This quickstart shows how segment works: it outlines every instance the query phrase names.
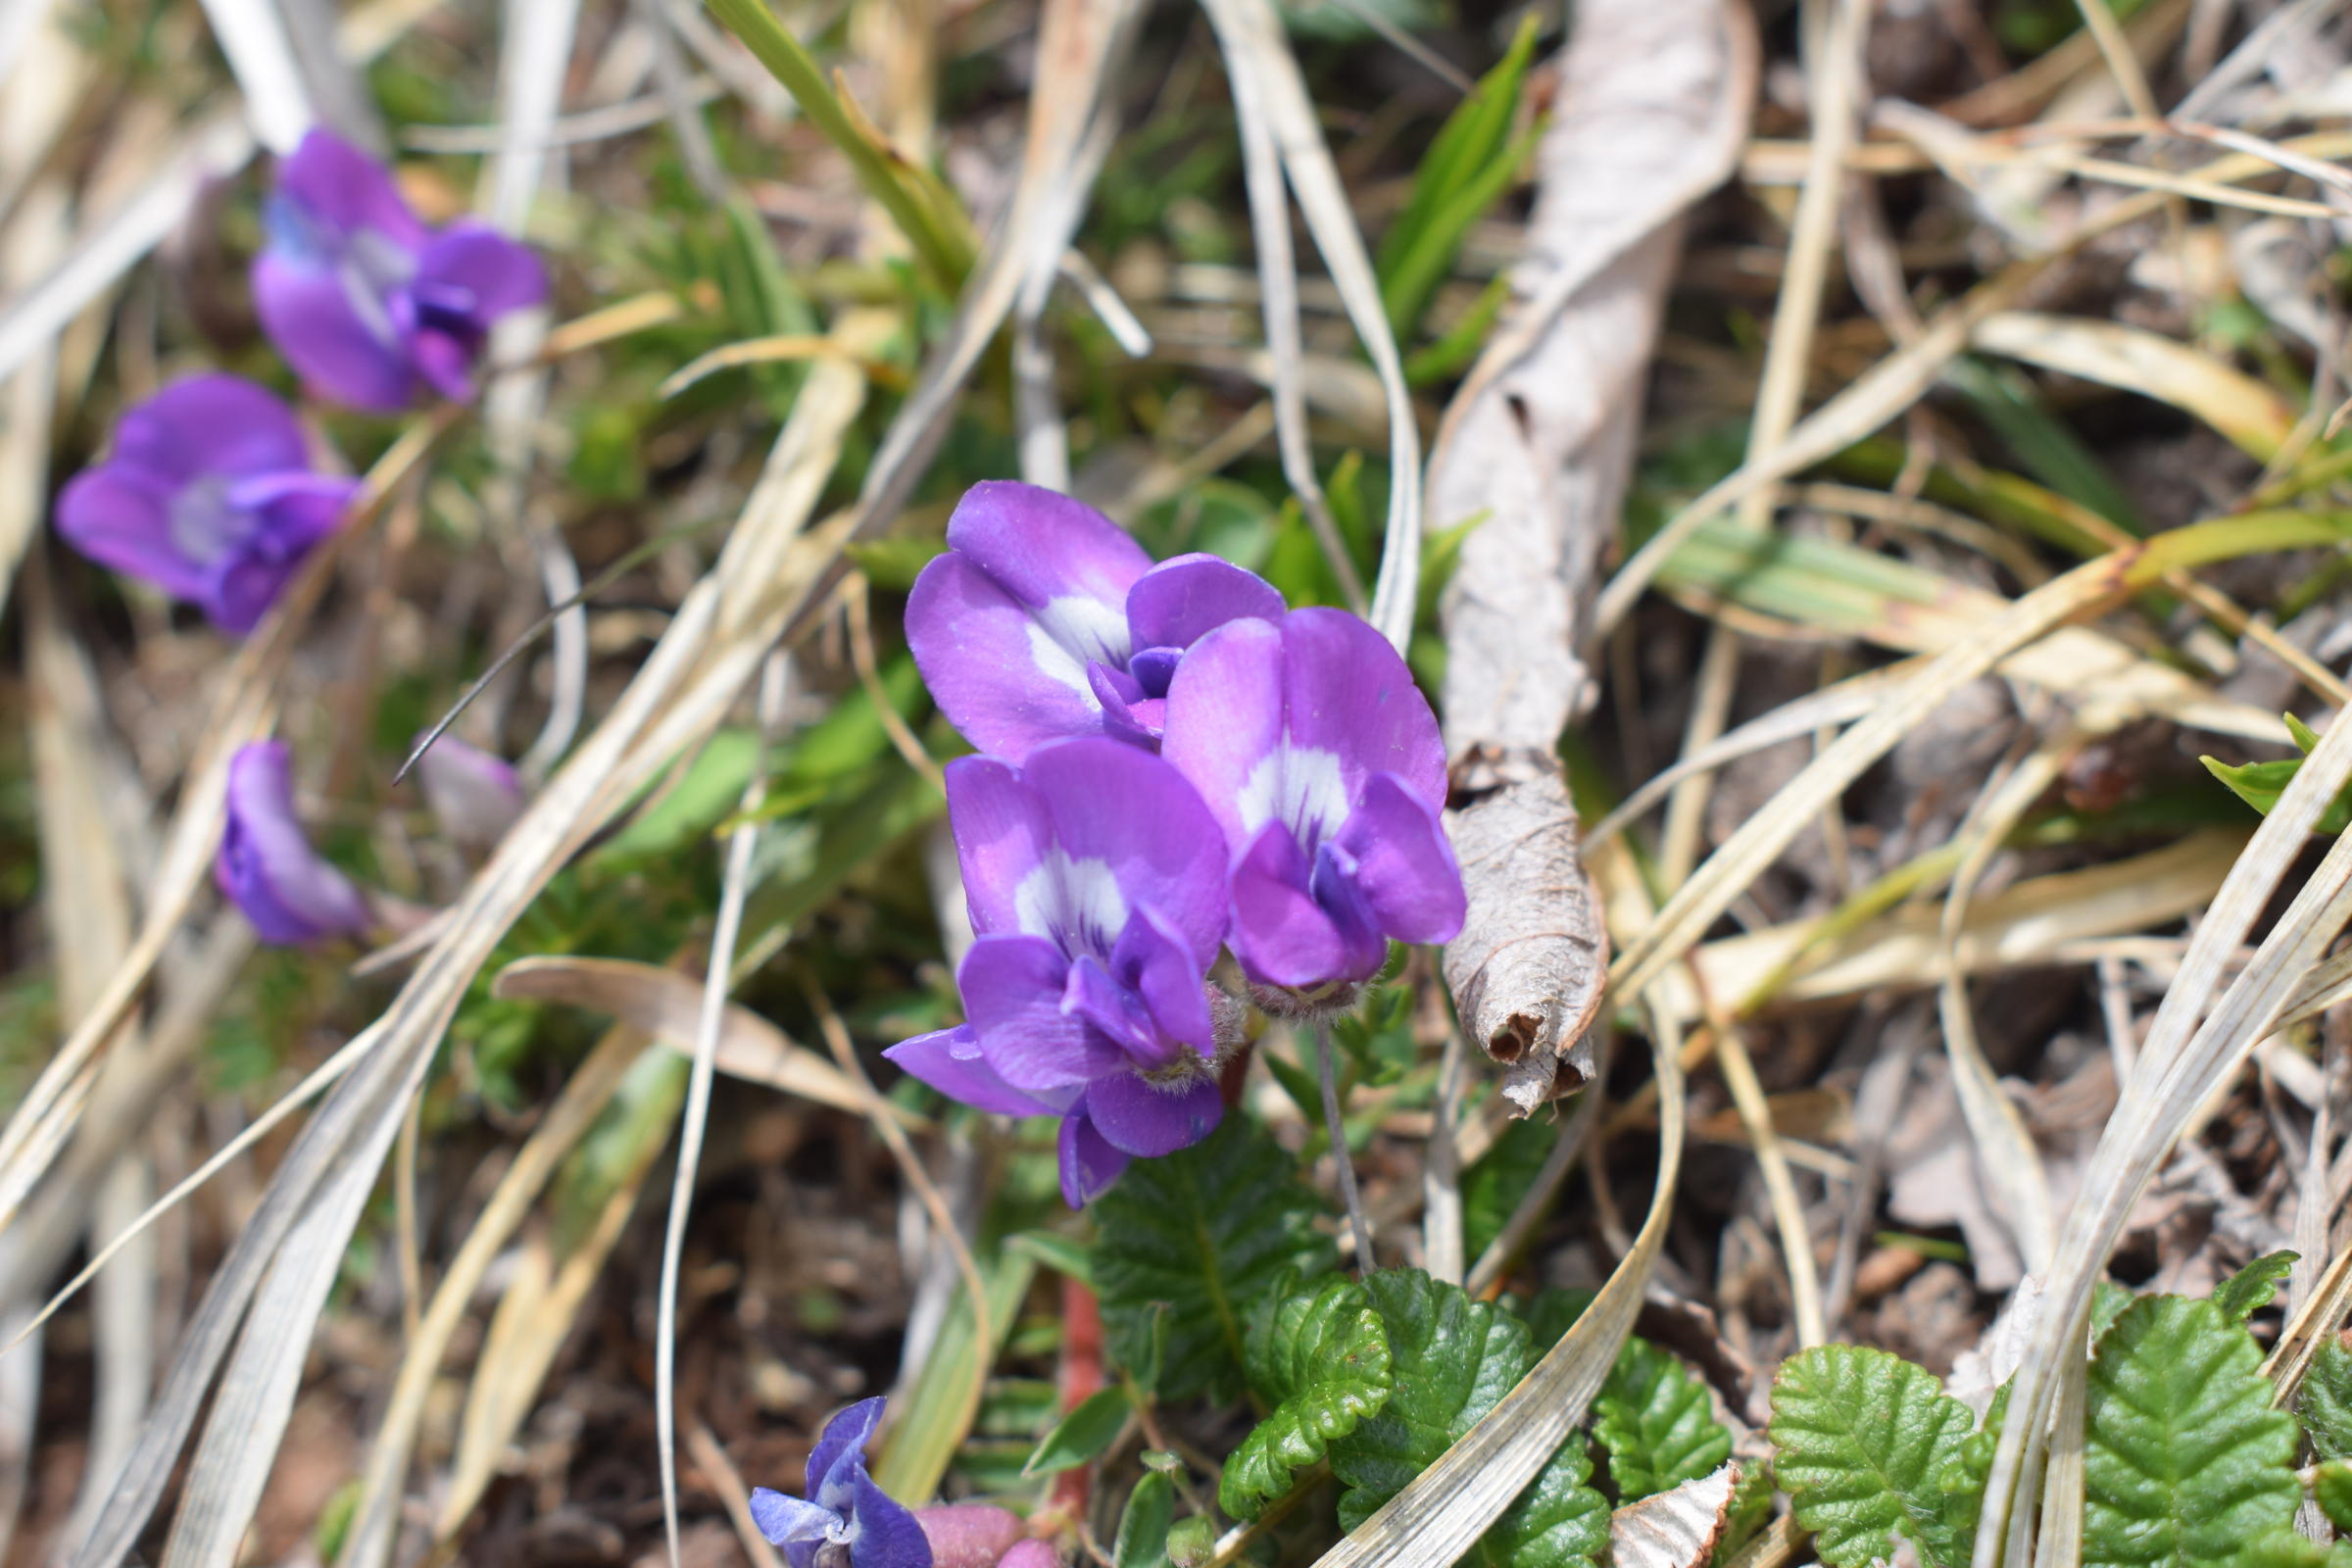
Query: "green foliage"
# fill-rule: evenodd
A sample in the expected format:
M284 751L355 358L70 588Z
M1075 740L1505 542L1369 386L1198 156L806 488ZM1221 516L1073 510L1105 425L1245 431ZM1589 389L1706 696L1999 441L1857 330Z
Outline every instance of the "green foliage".
M1944 1518L1964 1554L1972 1544L1985 1488L1995 1456L2012 1388L2005 1383L1993 1396L1981 1426L1961 1444L1958 1452L1940 1470L1936 1481L1942 1494Z
M1781 1486L1791 1494L1794 1518L1815 1536L1814 1550L1829 1568L1859 1568L1893 1555L1898 1534L1934 1568L1959 1568L1967 1552L1945 1514L1941 1480L1976 1425L1968 1407L1942 1394L1935 1376L1886 1351L1834 1345L1809 1350L1785 1362L1774 1384L1769 1433L1777 1450L1775 1468Z
M2300 1254L2290 1250L2282 1250L2256 1258L2218 1285L2210 1298L2229 1322L2241 1325L2273 1299L2279 1284L2288 1276Z
M2136 1298L2133 1293L2109 1281L2102 1280L2095 1283L2088 1331L2089 1343L2095 1346L2122 1313Z
M1120 1518L1112 1547L1112 1568L1166 1568L1175 1495L1173 1482L1167 1474L1153 1470L1147 1472L1132 1491Z
M1411 197L1381 242L1376 261L1384 304L1398 338L1410 336L1438 284L1448 274L1467 229L1508 186L1533 144L1535 128L1511 135L1541 24L1531 13L1521 26L1504 58L1480 82L1477 91L1457 108L1435 137L1416 173Z
M1418 1270L1398 1269L1370 1274L1363 1284L1388 1332L1395 1390L1385 1407L1329 1447L1332 1470L1346 1488L1338 1504L1341 1524L1351 1530L1424 1470L1494 1407L1535 1362L1537 1351L1525 1323L1492 1303L1475 1301L1457 1287L1439 1283ZM1608 1501L1588 1485L1592 1464L1584 1443L1571 1441L1554 1455L1464 1560L1494 1568L1560 1568L1592 1561L1607 1544Z
M1296 1471L1323 1459L1329 1444L1349 1434L1392 1396L1392 1360L1386 1331L1362 1285L1333 1274L1308 1287L1298 1287L1264 1302L1253 1317L1244 1357L1249 1383L1273 1408L1225 1464L1219 1490L1219 1505L1236 1519L1251 1519L1290 1489Z
M1592 1434L1609 1455L1609 1474L1620 1503L1635 1501L1710 1473L1731 1457L1732 1434L1714 1418L1708 1390L1673 1354L1639 1339L1629 1338L1592 1404Z
M2219 780L2260 813L2268 816L2303 763L2300 758L2229 765L2209 756L2200 756L2200 762ZM2314 831L2326 835L2341 834L2352 821L2352 786L2347 786L2322 812ZM2282 715L2298 748L2308 755L2319 736L2292 713Z
M2297 1411L2316 1455L2323 1460L2352 1459L2352 1353L2338 1337L2330 1336L2314 1356L2300 1387Z
M1222 1403L1241 1389L1247 1328L1251 1312L1281 1286L1286 1269L1310 1278L1336 1265L1335 1244L1314 1229L1320 1200L1299 1181L1287 1154L1255 1124L1236 1113L1204 1142L1164 1158L1135 1161L1093 1208L1099 1230L1093 1267L1112 1354L1142 1380L1159 1305L1164 1303L1162 1359L1147 1386L1165 1399L1205 1394Z
M2319 1466L2313 1481L2312 1492L2315 1500L2337 1531L2352 1531L2352 1466L2340 1460L2331 1460Z
M1508 1122L1493 1147L1463 1173L1461 1183L1465 1256L1479 1258L1495 1240L1540 1172L1560 1135L1558 1129L1532 1118Z
M2084 1560L2085 1567L2214 1562L2291 1523L2300 1495L2292 1465L2295 1441L2293 1420L2271 1405L2272 1388L2260 1371L2261 1355L2252 1337L2213 1301L2149 1296L2129 1306L2097 1345L2086 1389Z
M1115 1386L1099 1391L1067 1413L1045 1436L1022 1468L1025 1476L1047 1475L1084 1464L1100 1456L1117 1437L1128 1416L1129 1404L1125 1390Z

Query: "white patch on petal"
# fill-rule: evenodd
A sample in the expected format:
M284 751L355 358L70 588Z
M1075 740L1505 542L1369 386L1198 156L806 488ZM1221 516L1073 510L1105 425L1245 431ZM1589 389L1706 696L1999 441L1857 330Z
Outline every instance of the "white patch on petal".
M207 474L190 482L172 498L168 508L168 530L171 541L186 560L208 568L226 557L251 529L249 515L232 506L227 497L233 480L222 474Z
M1132 652L1131 635L1123 606L1085 596L1067 596L1052 599L1032 612L1036 621L1082 665L1088 662L1100 662L1123 670Z
M1049 850L1043 861L1022 878L1012 894L1017 930L1054 942L1068 956L1084 951L1107 956L1126 924L1129 912L1126 900L1107 861L1094 858L1072 860L1057 847Z
M392 295L409 284L417 270L416 259L395 242L371 229L362 228L351 235L337 271L346 296L369 335L386 347L398 346L399 332L388 306Z
M1087 676L1085 663L1058 641L1048 628L1033 618L1024 623L1032 662L1042 676L1056 683L1067 686L1082 697L1090 707L1099 707Z
M1278 820L1292 828L1310 857L1325 834L1336 827L1348 815L1349 801L1337 754L1319 749L1295 748L1284 742L1258 760L1242 786L1237 804L1245 828L1251 837L1269 822Z

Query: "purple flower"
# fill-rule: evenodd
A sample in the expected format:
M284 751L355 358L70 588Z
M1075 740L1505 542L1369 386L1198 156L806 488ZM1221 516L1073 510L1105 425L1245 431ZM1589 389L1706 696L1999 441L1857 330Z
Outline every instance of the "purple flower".
M906 617L909 646L936 701L952 722L981 751L1017 762L1042 744L1072 736L1107 733L1151 747L1157 743L1169 681L1186 649L1211 628L1238 618L1279 619L1285 611L1281 595L1259 577L1210 555L1187 555L1156 564L1129 535L1096 511L1054 491L1012 481L987 481L968 489L948 523L949 551L925 566L910 595Z
M528 794L514 768L499 757L445 734L419 757L415 770L427 803L442 832L457 843L477 849L495 845L528 806Z
M357 409L394 414L413 402L421 383L449 399L467 400L491 324L504 314L541 302L547 291L546 274L534 253L484 224L467 220L431 230L410 210L385 167L324 130L315 129L278 166L277 186L266 209L268 238L253 272L254 297L264 327L285 360L319 393Z
M751 1494L750 1512L764 1538L781 1548L792 1568L932 1568L933 1552L916 1515L885 1494L867 1475L863 1450L882 1418L886 1399L874 1396L849 1406L829 1420L810 1454L807 1472L807 1499L760 1487Z
M121 416L109 460L76 475L57 501L56 527L76 551L103 565L153 583L172 597L199 605L221 631L242 635L257 624L314 547L336 528L360 486L357 480L316 472L295 416L268 390L240 377L215 373L181 379Z
M1233 854L1231 946L1246 974L1264 984L1298 992L1368 979L1382 967L1387 942L1441 943L1458 934L1466 910L1462 878L1438 815L1446 798L1445 756L1435 717L1401 658L1364 621L1338 610L1294 611L1279 626L1249 620L1218 628L1191 650L1169 692L1163 757L1192 782L1220 822Z
M948 800L976 939L958 973L968 1024L907 1040L885 1054L911 1074L968 1104L1007 1115L1059 1114L1062 1191L1073 1207L1085 1203L1112 1183L1131 1155L1164 1155L1206 1137L1223 1114L1214 1069L1215 1037L1204 980L1226 925L1227 855L1215 816L1174 768L1147 751L1092 736L1039 748L1020 769L993 759L962 758L948 765Z
M228 771L225 829L215 866L217 885L245 914L263 940L273 945L304 945L337 935L359 935L372 923L366 901L351 881L313 850L295 813L288 747L280 741L248 743L231 758Z

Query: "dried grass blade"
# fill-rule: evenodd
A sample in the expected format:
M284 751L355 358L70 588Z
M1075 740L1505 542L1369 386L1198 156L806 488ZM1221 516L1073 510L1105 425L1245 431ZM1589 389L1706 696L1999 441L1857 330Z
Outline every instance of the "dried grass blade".
M271 0L203 0L203 9L237 80L251 126L264 147L280 155L292 152L316 117L290 36Z
M2145 396L2186 411L2262 462L2276 456L2293 428L2296 415L2271 387L2188 346L2128 323L2008 311L1985 318L1972 331L1971 342L1980 349Z

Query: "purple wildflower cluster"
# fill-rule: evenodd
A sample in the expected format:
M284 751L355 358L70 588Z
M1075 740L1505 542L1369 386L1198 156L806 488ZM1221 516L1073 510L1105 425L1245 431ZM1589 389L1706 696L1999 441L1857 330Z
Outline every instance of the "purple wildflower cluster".
M872 1396L835 1414L822 1431L808 1462L805 1498L759 1487L750 1495L750 1513L764 1538L781 1548L789 1568L1060 1568L1060 1556L1048 1542L1028 1538L1024 1522L1004 1508L975 1503L939 1505L910 1510L885 1494L867 1473L864 1449L880 1425L886 1399Z
M1388 942L1439 943L1457 935L1465 912L1461 876L1440 821L1446 784L1436 716L1396 650L1361 618L1331 609L1290 610L1271 584L1218 558L1195 554L1156 564L1116 524L1072 499L1023 483L975 485L950 518L947 550L920 574L906 614L911 652L945 714L984 754L948 765L949 808L976 938L957 974L968 1022L904 1042L885 1054L949 1096L994 1113L1060 1116L1061 1186L1073 1207L1103 1192L1132 1157L1163 1155L1207 1137L1223 1114L1217 1064L1238 1036L1243 1004L1208 981L1221 950L1229 950L1253 998L1268 1008L1308 1015L1343 1008L1385 962Z
M415 215L386 168L325 131L314 129L280 165L267 211L269 240L252 268L256 312L278 353L317 396L365 412L398 413L424 388L453 399L469 399L491 328L500 317L545 298L547 276L533 252L486 226L464 220L435 231ZM84 557L201 608L218 628L234 636L252 632L318 544L336 531L361 487L356 479L323 470L293 411L259 383L214 371L182 378L122 415L108 460L78 474L58 497L58 532ZM371 922L366 897L310 846L294 810L289 753L281 742L245 746L229 766L226 821L215 878L267 943L301 944L363 933ZM429 803L461 842L492 840L521 808L520 783L500 760L444 740L424 763Z

